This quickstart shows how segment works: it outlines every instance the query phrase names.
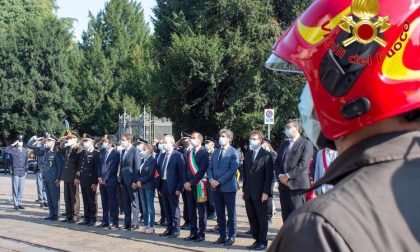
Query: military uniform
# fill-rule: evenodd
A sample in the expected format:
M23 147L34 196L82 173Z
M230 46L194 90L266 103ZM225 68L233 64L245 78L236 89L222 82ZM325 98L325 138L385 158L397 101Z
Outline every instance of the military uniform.
M47 151L42 169L43 186L45 190L47 196L49 211L49 218L57 219L59 211L60 189L59 184L57 187L56 181L60 179L63 167L63 158L60 154L55 152Z
M100 162L100 153L95 150L91 152L85 151L81 153L79 165L76 174L76 179L79 179L81 188L84 208L84 223L87 224L96 222L97 208L97 204L96 189L94 192L92 189L92 185L98 185L98 177L97 173L99 168Z
M80 153L77 153L77 148L68 147L60 149L60 154L62 154L64 158L64 164L62 172L60 179L64 181L64 196L66 208L66 220L74 221L74 216L79 216L80 209L79 186L74 186L74 181L76 177L76 173L78 169L78 165L80 157Z
M35 144L36 139L32 138L31 138L30 142L29 140L27 147L32 149L36 155L37 165L37 169L35 170L36 176L37 194L39 203L44 204L48 203L47 202L47 197L45 189L43 188L42 171L45 161L46 163L46 159L45 157L48 150L49 149L40 144L35 145L34 142Z
M12 183L13 199L15 207L22 207L22 197L24 190L25 179L28 166L28 151L24 148L19 148L12 146L10 146L5 149L5 152L11 156L12 162Z

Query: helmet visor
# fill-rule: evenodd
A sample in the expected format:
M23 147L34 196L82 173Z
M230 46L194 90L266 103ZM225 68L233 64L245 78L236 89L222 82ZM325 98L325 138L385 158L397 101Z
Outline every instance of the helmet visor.
M289 62L282 59L274 54L271 54L267 61L265 63L265 67L268 69L275 71L290 73L298 73L303 74L303 72L295 65Z

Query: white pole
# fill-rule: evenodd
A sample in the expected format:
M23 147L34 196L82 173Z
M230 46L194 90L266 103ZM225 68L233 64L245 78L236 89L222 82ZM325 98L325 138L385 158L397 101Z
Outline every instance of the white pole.
M271 126L272 125L268 124L268 140L271 141Z

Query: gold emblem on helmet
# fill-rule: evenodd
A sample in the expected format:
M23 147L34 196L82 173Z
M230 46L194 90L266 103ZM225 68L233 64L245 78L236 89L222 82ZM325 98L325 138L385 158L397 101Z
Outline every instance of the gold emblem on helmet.
M372 20L378 15L379 11L379 5L378 0L353 0L352 3L351 8L353 15L357 17L357 20L355 20L350 16L343 16L339 25L341 29L348 33L352 33L353 36L343 41L343 46L346 47L356 41L363 44L368 44L374 41L375 42L384 47L387 45L387 42L378 36L378 33L382 33L389 29L392 24L388 23L389 17L387 16L383 17L379 16L374 23Z

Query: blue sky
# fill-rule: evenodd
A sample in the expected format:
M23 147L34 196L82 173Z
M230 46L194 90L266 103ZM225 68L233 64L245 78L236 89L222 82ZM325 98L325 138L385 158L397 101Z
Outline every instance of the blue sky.
M88 22L88 14L90 10L95 16L99 10L104 9L105 3L110 0L57 0L56 3L59 8L57 11L57 15L60 17L69 17L77 19L74 23L74 35L76 40L80 40L81 36L83 30L86 30ZM140 2L144 10L146 22L148 22L152 31L153 27L151 20L152 13L152 9L156 4L156 0L137 0L135 1Z

